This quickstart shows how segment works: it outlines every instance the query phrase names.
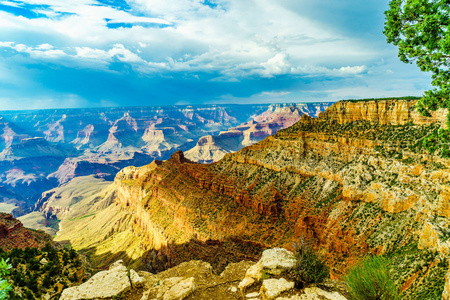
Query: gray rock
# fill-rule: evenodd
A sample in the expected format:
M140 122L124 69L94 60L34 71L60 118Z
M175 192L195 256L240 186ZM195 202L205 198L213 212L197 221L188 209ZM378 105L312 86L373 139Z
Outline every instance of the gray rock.
M303 294L290 296L291 297L279 297L275 299L277 300L315 300L319 299L326 300L348 300L343 296L341 295L337 292L328 292L316 287L310 287L312 288L307 288L303 290Z
M292 269L295 265L296 261L295 261L293 253L283 248L275 248L269 249L264 251L260 260L262 267L263 272L267 272L268 274L279 275L283 272L287 270Z
M194 278L190 277L179 282L175 285L170 288L164 295L163 300L182 300L189 296L195 289Z
M128 277L128 272L122 261L120 260L111 265L109 270L100 272L96 274L86 282L78 286L65 289L62 293L60 300L65 300L92 299L113 297L131 289L131 284L135 287L141 286L143 283L143 278L138 275L134 270L130 270L129 273L130 277Z
M288 291L294 288L294 282L288 281L283 278L279 278L281 279L268 279L264 280L262 285L261 288L261 295L262 293L264 299L269 299L267 300L273 299L282 293L286 291Z

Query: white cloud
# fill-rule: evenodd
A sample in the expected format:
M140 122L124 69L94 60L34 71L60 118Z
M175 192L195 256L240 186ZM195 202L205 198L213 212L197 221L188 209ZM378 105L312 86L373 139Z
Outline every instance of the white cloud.
M36 48L36 49L41 50L50 50L54 48L53 46L47 43L39 45Z
M365 65L361 65L363 66L357 66L349 67L351 66L342 67L338 69L334 69L333 71L339 74L346 75L353 75L360 74L366 71L367 70L367 66Z
M14 7L20 7L20 5L18 3L10 1L0 1L1 6L2 5Z
M291 94L291 92L285 91L281 91L277 92L273 91L265 91L261 93L257 96L265 96L276 97L285 96Z
M96 0L26 0L22 3L37 5L48 5L49 9L40 10L47 18L26 18L0 11L0 31L17 33L15 42L0 41L0 46L12 48L19 52L28 53L33 59L48 60L54 63L69 64L74 67L108 69L108 64L115 60L131 64L135 70L144 73L162 72L218 72L217 80L231 81L250 76L270 77L286 74L326 74L332 76L352 76L363 73L367 68L364 64L375 55L372 51L360 46L357 40L326 28L317 21L287 9L277 2L268 0L226 0L216 1L218 7L212 8L200 0L133 0L128 2L132 10L121 10L115 7L100 5ZM156 26L134 26L130 28L121 28L120 23L131 24L152 24ZM29 40L20 37L31 35L39 42L34 45L29 44ZM119 28L109 29L107 24L117 24Z

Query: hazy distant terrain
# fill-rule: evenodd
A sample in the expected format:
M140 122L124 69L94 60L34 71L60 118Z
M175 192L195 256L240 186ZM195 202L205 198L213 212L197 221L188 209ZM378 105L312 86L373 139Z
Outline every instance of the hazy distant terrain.
M328 103L310 103L312 104L252 105L218 105L106 108L19 111L8 111L0 112L0 204L1 211L10 211L17 206L13 213L17 216L31 211L42 193L67 182L76 177L92 175L111 181L119 170L130 165L141 166L149 163L155 159L166 159L177 150L186 151L195 147L201 137L214 136L250 121L260 124L249 131L245 143L241 139L218 143L220 154L236 151L259 140L296 121L303 114L316 115L327 107ZM212 159L196 160L209 163ZM194 156L206 156L194 153Z

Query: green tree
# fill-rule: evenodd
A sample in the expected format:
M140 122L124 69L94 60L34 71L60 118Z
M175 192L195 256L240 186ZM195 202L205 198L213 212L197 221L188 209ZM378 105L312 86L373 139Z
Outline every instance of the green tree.
M11 286L4 277L9 274L11 267L12 266L8 263L9 259L5 260L2 258L0 261L0 300L7 299L7 297L9 292L12 288Z
M450 64L450 1L446 0L390 0L389 9L385 12L386 20L384 33L388 42L398 46L400 60L406 63L416 62L419 68L423 71L432 73L432 84L438 88L426 92L424 97L420 102L420 108L423 113L429 115L429 110L435 110L438 108L450 108L450 74L449 70Z
M388 42L398 46L400 60L406 63L411 63L415 62L421 71L432 73L432 84L435 88L424 93L423 98L418 101L417 109L425 116L431 116L430 111L434 111L440 108L450 109L450 0L390 0L389 9L385 12L386 18L384 32ZM432 137L433 141L427 138L424 142L427 149L431 150L430 146L438 146L443 156L449 156L448 144L450 140L448 138L448 130L441 129ZM450 125L450 118L446 123Z

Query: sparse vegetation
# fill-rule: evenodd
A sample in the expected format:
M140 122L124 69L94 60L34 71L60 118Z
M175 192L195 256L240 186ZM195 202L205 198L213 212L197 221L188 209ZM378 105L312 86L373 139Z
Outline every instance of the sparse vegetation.
M389 269L390 263L389 259L381 256L372 256L367 258L359 265L350 270L348 274L344 279L350 288L350 294L354 300L393 300L400 299L397 287L391 277L391 270Z
M292 271L292 275L298 284L303 285L314 283L318 284L322 282L329 277L329 269L322 258L314 249L312 245L312 242L303 237L302 237L299 242L295 244L294 253L295 258L297 261L295 266Z
M390 100L394 100L392 99L399 100L407 100L412 101L420 99L420 97L414 96L405 96L403 97L396 97L378 98L372 98L354 99L349 99L339 100L342 102L364 102L373 101Z

